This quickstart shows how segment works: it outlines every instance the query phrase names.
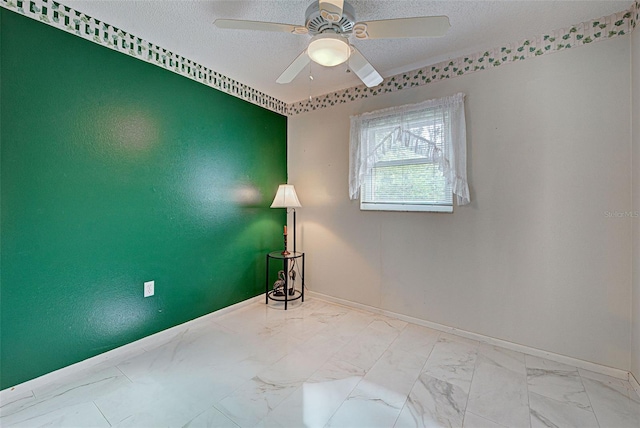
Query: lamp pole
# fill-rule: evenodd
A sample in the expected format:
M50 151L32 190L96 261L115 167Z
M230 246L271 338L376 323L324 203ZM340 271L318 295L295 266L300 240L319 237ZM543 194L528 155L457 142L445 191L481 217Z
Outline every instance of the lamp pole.
M294 228L293 237L293 247L294 253L295 255L296 249L296 212L295 208L291 208L293 209L293 224Z

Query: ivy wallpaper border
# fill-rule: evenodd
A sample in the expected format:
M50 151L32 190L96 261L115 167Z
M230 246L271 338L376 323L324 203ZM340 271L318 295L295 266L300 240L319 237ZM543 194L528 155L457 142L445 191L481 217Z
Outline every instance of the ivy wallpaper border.
M374 96L398 91L403 89L421 86L483 70L491 69L499 66L566 50L596 42L626 35L632 32L640 20L640 1L635 1L630 9L604 17L588 21L546 34L471 55L461 57L385 78L381 84L373 88L361 85L305 100L289 104L287 114L291 116Z
M280 114L291 116L413 87L417 87L483 70L491 69L499 66L566 50L596 42L630 34L640 20L640 0L635 0L630 9L552 32L474 54L457 58L385 78L381 84L373 88L362 85L288 104L177 54L53 0L0 0L0 6L45 23L93 42L166 69L238 98Z
M85 39L176 73L238 98L283 115L287 112L287 104L279 100L186 58L111 25L87 15L53 0L0 0L0 6L76 35Z

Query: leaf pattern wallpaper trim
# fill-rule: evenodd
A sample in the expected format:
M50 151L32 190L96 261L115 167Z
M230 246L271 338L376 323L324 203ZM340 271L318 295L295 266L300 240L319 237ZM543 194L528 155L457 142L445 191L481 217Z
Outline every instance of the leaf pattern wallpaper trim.
M461 57L385 78L381 84L372 88L361 85L294 103L289 104L287 114L291 116L357 100L419 86L472 73L478 71L491 69L502 65L582 46L595 42L629 34L634 30L639 19L640 1L635 1L630 9L604 17L588 21L549 33L471 55Z
M629 34L635 29L640 18L640 1L636 0L628 10L578 24L573 26L478 53L457 58L385 78L381 84L373 88L362 85L288 104L177 54L53 0L0 0L0 6L45 23L101 45L161 67L241 99L278 113L291 116L357 100L432 83L503 65L582 46L595 42Z

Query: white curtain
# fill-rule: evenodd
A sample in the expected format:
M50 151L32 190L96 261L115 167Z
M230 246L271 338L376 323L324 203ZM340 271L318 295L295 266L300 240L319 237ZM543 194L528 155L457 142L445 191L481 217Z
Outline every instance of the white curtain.
M466 128L464 108L464 93L459 93L452 96L427 101L417 104L389 108L355 116L351 116L349 189L350 199L354 200L359 198L361 185L379 157L395 145L401 144L405 147L412 148L416 154L427 157L430 162L437 163L440 171L456 196L458 205L465 205L470 202L466 168ZM442 145L408 131L408 122L415 122L416 118L425 122L443 123ZM382 142L375 145L367 139L370 134L369 129L383 127L391 130Z

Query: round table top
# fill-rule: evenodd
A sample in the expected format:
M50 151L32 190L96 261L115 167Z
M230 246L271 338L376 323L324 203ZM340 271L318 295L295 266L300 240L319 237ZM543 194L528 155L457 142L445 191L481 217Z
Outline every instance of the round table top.
M282 254L282 251L273 251L269 253L268 252L268 257L278 259L289 259L298 258L304 256L304 252L300 252L298 251L294 252L292 251L288 254Z

